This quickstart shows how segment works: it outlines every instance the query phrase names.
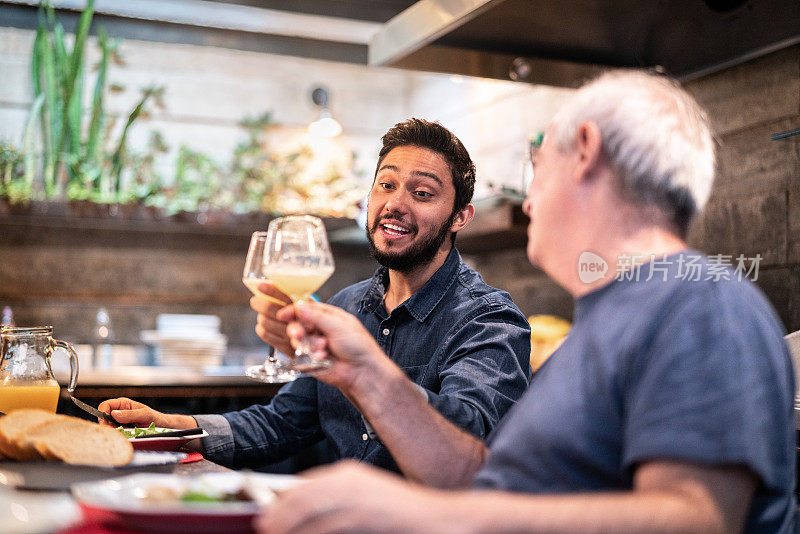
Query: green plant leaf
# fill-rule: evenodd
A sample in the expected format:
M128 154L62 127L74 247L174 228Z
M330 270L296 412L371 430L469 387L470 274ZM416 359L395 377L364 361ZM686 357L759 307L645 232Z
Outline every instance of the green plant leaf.
M43 41L46 37L46 30L41 23L37 28L34 40L31 62L31 70L32 88L34 97L38 96L42 91L41 82L41 49Z
M74 180L80 172L80 167L83 162L83 158L81 142L82 118L83 82L83 67L81 64L75 83L75 87L67 110L68 130L69 137L68 142L65 148L70 159L74 162L70 167L72 170L70 177L70 181Z
M59 142L58 137L60 128L62 109L56 73L53 43L50 35L47 30L47 21L40 10L40 20L39 29L42 33L42 38L39 43L37 62L43 75L43 92L45 96L45 102L42 114L43 132L42 131L44 168L43 175L44 187L46 196L50 198L53 192L55 179L55 171Z
M85 160L95 164L99 163L102 146L101 137L103 131L104 113L104 96L110 49L107 35L104 29L100 28L98 31L98 43L101 49L101 58L98 66L98 70L92 100L92 113L88 133L88 137L85 150Z
M112 156L112 166L110 174L114 182L114 191L120 192L122 168L125 155L127 135L130 127L142 112L147 102L152 96L157 95L163 92L163 88L154 86L144 89L140 100L129 115L118 142L117 147Z
M55 64L57 73L61 86L62 91L64 91L69 77L69 63L65 40L65 34L63 26L60 22L56 22L54 26L52 34Z
M24 182L32 189L36 172L36 154L34 145L35 133L33 126L37 118L41 113L45 98L45 94L39 94L32 106L25 126L22 143L22 148L24 156Z
M89 0L85 9L81 14L76 33L74 46L69 58L69 66L63 87L63 100L68 110L71 108L73 99L76 93L76 80L82 69L83 57L83 51L94 11L94 0ZM60 191L65 182L68 168L64 152L66 146L68 131L70 127L70 114L67 110L62 117L58 148L58 158L56 182L56 192Z

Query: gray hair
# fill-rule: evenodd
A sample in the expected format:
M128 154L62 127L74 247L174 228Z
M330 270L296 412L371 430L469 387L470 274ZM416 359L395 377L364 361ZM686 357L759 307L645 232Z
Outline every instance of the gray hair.
M704 207L710 195L715 171L714 143L705 112L689 94L671 79L641 71L610 71L583 85L553 119L551 131L557 148L563 153L575 148L578 126L587 120L596 123L602 136L603 151L616 178L619 191L625 199L642 206L654 207L667 216L684 238L694 215Z

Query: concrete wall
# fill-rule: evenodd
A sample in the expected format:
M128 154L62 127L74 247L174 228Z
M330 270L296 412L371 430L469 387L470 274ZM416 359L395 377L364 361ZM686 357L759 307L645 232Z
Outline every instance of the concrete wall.
M215 48L125 40L120 48L124 65L110 65L108 80L124 88L108 95L108 112L124 116L138 99L140 89L153 84L164 85L164 108L155 108L131 130L131 147L143 146L153 128L162 132L172 151L160 164L168 170L179 144L186 144L223 162L245 134L236 124L242 118L270 110L282 128L270 133L270 140L277 143L296 136L316 116L309 92L319 83L330 90L332 112L343 125L342 144L356 153L355 166L367 183L371 180L381 136L391 125L412 115L440 121L462 137L478 162L479 196L489 195L488 182L520 188L528 136L542 129L563 91L495 81L459 78ZM61 226L57 219L35 216L0 218L0 305L11 304L19 324L54 324L58 335L75 342L87 341L99 306L108 307L118 342L137 343L140 331L154 328L158 313L210 313L219 315L232 344L247 345L259 343L252 331L254 314L247 307L248 293L239 282L249 233L259 227L212 229L184 225L144 230L136 223L78 221ZM34 32L0 27L0 139L18 143L31 101L29 58ZM320 292L324 296L371 273L374 267L364 248L337 247L337 274ZM96 62L98 54L90 38L87 65ZM92 73L85 82L87 88L93 85Z
M800 135L773 141L769 135L800 128L800 46L794 46L748 63L689 83L687 87L708 110L719 144L719 168L715 185L709 204L690 236L690 243L708 253L750 257L760 254L763 258L757 283L769 297L789 331L800 330Z
M273 109L277 120L295 131L313 119L314 111L307 94L319 82L331 90L332 110L345 127L345 139L359 155L356 162L370 180L381 135L392 124L413 115L441 121L463 139L478 164L479 196L488 194L487 183L521 188L529 137L542 130L569 90L365 67L213 48L125 41L122 50L127 66L114 68L109 79L123 83L127 89L109 99L109 106L120 113L128 110L141 87L153 83L166 84L165 110L157 110L136 132L132 142L141 143L151 126L163 130L173 148L183 141L200 150L226 155L243 133L235 124L242 117ZM233 343L257 344L252 331L253 316L246 304L247 294L239 281L249 227L223 235L201 231L180 234L126 231L121 239L113 232L79 226L59 230L28 224L14 225L7 218L0 230L0 304L12 304L21 323L54 323L67 339L81 341L99 306L108 306L122 341L135 342L141 329L153 328L158 312L218 313ZM711 202L691 233L690 244L708 253L763 255L758 283L772 301L789 330L800 330L800 142L797 137L771 142L768 135L800 126L800 47L796 46L687 84L709 112L720 143L720 172ZM528 263L522 248L468 257L490 284L509 290L525 314L550 313L571 318L572 302L568 295ZM33 32L0 27L0 139L17 139L30 102L28 58ZM363 249L338 250L338 272L322 292L326 296L351 281L364 277L375 267Z
M687 88L707 110L718 142L718 174L709 204L693 226L689 240L691 246L710 254L752 257L761 254L757 284L768 296L788 331L800 330L800 135L773 142L769 135L800 128L800 47L795 46L686 84ZM525 313L554 313L570 318L572 306L569 297L542 274L526 264L524 250L513 250L473 260L489 283L509 290Z

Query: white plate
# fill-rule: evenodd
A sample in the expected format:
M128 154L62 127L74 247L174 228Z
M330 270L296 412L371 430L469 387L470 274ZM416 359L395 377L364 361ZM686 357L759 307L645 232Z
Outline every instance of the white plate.
M190 435L192 436L154 437L143 438L141 437L128 438L135 450L146 450L169 451L173 451L178 449L191 440L206 437L209 435L204 429L201 433ZM170 431L175 429L156 427L156 431Z
M156 451L135 451L131 462L123 466L117 467L101 467L81 465L73 465L54 461L50 462L36 461L27 462L11 461L0 461L0 475L13 476L14 484L23 489L67 490L73 484L131 475L140 471L161 472L173 469L175 464L187 458L189 454L182 452ZM0 533L4 532L2 526L2 514L0 514Z
M32 492L9 490L0 487L0 531L4 534L40 534L58 532L79 522L81 515L78 507L68 494L57 492Z
M301 480L294 476L236 472L222 472L191 476L169 475L145 473L101 481L77 484L71 487L73 497L84 508L110 511L122 522L137 529L164 533L191 532L195 534L210 532L252 532L252 521L262 506L267 506L275 497L274 491L283 491L299 484ZM259 503L251 502L185 502L170 500L160 502L147 499L147 495L154 490L168 488L180 493L189 490L215 491L233 493L244 487L259 497Z

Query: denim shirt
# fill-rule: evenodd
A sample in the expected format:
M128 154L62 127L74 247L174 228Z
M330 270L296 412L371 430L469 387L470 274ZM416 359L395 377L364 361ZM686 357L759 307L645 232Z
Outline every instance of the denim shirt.
M525 393L530 377L530 329L527 321L506 292L488 286L479 274L465 265L457 251L452 249L445 262L419 290L389 314L383 303L388 277L388 270L380 267L372 278L350 286L332 297L329 302L357 316L389 357L405 372L409 379L424 390L431 405L454 424L481 438L485 438L506 412ZM386 448L374 435L359 412L339 390L310 377L302 377L283 387L268 405L256 405L241 411L217 415L196 416L198 423L212 435L202 440L206 455L210 460L235 467L253 467L281 460L326 437L339 458L354 458L397 472L398 467Z

